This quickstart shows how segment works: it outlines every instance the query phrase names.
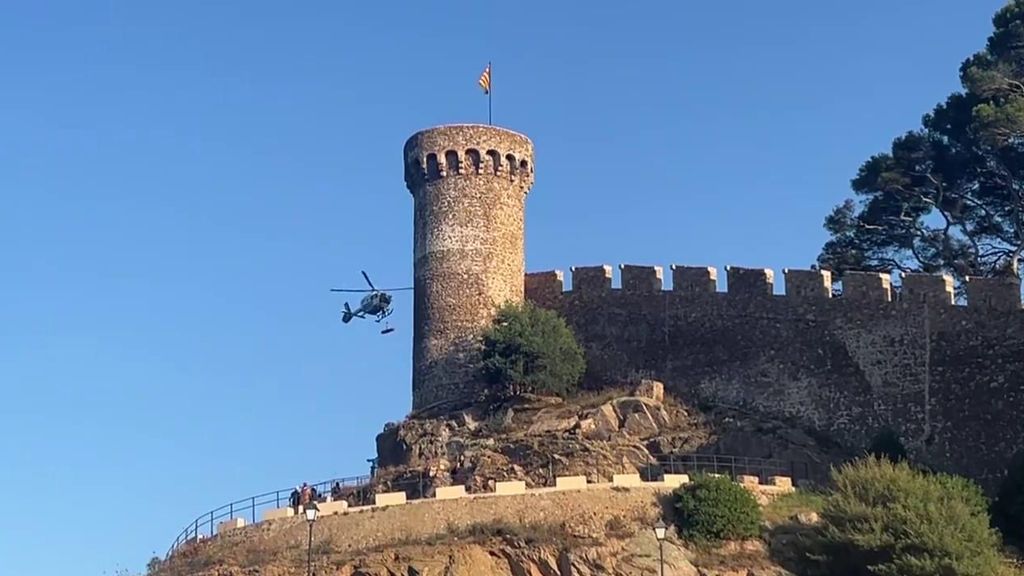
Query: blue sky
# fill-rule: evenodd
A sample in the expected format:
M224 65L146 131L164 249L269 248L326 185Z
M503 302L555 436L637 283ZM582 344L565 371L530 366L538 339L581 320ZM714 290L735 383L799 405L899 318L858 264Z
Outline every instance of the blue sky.
M380 286L411 283L412 199L403 186L401 151L405 138L418 129L449 122L486 122L487 102L475 81L488 60L494 61L494 122L528 134L536 144L536 184L527 201L527 266L531 271L601 263L736 265L781 268L811 265L824 238L822 218L845 197L858 166L957 87L958 64L983 44L1001 0L863 0L859 2L665 2L627 10L624 3L472 2L374 4L319 1L291 4L235 0L215 2L10 2L0 7L0 381L0 492L6 495L0 527L0 574L103 574L121 567L140 569L196 515L224 502L308 480L365 473L378 431L410 408L411 299L398 295L394 334L381 338L370 324L340 325L334 286L359 286L365 268Z

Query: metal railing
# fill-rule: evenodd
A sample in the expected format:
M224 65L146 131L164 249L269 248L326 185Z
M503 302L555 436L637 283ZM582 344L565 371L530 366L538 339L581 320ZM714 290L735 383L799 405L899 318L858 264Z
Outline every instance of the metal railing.
M765 484L771 476L789 476L796 482L822 483L828 479L828 469L825 465L809 462L776 460L727 455L690 453L686 454L653 454L654 461L638 469L643 481L655 481L665 474L692 474L710 473L726 475L732 478L742 475L756 476ZM184 544L207 536L213 537L218 522L234 518L247 518L253 523L257 523L257 512L291 506L290 498L295 486L238 500L221 506L199 516L185 527L174 541L167 553L167 557ZM335 499L347 501L350 507L373 504L376 491L371 484L371 475L362 475L328 480L309 485L316 489L318 502L326 502L336 484L342 489ZM408 500L422 499L433 495L429 479L420 472L414 472L408 476L381 482L380 489L389 492L405 491ZM545 486L554 486L556 477L561 474L552 463L548 468L545 480Z
M740 475L757 476L761 483L768 483L771 476L788 476L795 482L822 483L828 478L828 469L824 465L803 461L791 461L716 454L704 454L692 453L683 454L655 455L655 462L647 465L640 471L643 481L653 481L665 474L721 474L735 478Z
M234 518L248 518L253 523L257 523L257 512L289 506L291 495L295 487L288 488L260 494L226 504L201 515L183 529L172 544L167 554L168 556L184 543L202 538L204 534L213 537L218 522ZM356 494L358 498L372 479L369 475L331 479L309 485L316 490L319 501L323 501L330 493L335 484L341 486L345 495Z

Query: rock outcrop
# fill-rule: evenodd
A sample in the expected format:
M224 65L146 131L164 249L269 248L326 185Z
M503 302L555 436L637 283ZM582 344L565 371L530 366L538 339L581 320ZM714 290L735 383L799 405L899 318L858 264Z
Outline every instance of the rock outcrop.
M827 463L843 459L847 453L820 444L803 431L778 422L763 422L734 411L719 409L704 413L666 397L663 383L645 379L637 385L599 393L588 393L568 400L552 397L524 396L498 406L482 406L439 417L411 419L387 425L377 438L378 468L375 491L406 490L411 497L430 496L436 487L462 483L470 493L492 490L495 481L524 480L529 488L552 485L554 476L586 475L589 482L609 482L614 474L629 473L656 474L656 466L673 454L712 453L801 462L824 471Z
M551 397L525 396L498 406L472 408L441 418L407 420L399 424L389 423L377 439L379 483L396 485L409 480L410 474L426 476L428 489L454 484L465 484L470 492L488 490L496 481L524 480L529 487L549 485L555 475L586 475L591 482L608 481L614 473L634 472L656 462L656 454L696 450L710 440L710 429L701 417L674 403L664 401L663 387L658 382L644 382L636 391L587 395L568 401Z
M369 554L340 566L331 566L326 573L332 576L539 576L643 576L659 573L658 544L652 535L638 534L627 539L600 546L578 548L571 550L555 545L534 545L522 539L495 539L473 543L402 547ZM664 575L669 576L791 576L789 572L771 562L767 552L756 552L764 547L757 542L744 547L732 546L714 553L714 560L702 562L694 553L675 542L668 542L664 547ZM226 566L191 572L187 576L305 576L305 567L291 562L253 567Z

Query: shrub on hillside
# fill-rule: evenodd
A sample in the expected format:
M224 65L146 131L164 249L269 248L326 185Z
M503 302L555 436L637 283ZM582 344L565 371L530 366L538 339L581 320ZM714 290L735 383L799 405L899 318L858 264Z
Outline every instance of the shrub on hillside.
M1006 538L1017 541L1024 540L1024 454L1019 453L1011 460L1006 474L1001 483L991 507L992 516L995 524Z
M824 573L832 575L868 576L980 576L998 574L1002 571L998 535L990 527L986 498L978 486L963 478L941 474L930 474L915 470L906 463L868 457L843 466L833 473L834 488L828 496L821 514L822 526L817 555Z
M558 314L528 303L504 305L498 312L492 326L483 336L482 375L499 396L513 396L525 393L551 394L563 397L577 389L585 369L584 355L571 330Z
M755 498L748 490L727 478L721 477L702 476L689 483L678 488L674 493L676 501L675 506L678 512L676 520L680 533L691 540L709 542L746 539L758 536L762 517L761 509Z

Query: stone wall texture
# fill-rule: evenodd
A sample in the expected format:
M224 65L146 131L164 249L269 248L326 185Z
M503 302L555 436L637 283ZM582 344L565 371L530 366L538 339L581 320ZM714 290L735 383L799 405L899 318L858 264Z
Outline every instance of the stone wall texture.
M484 125L447 125L420 131L409 138L404 147L405 181L414 198L414 283L413 410L417 410L453 401L471 400L479 394L473 357L481 330L489 325L497 308L506 302L523 300L525 197L534 182L533 144L526 136L501 128Z
M610 265L572 268L571 288L566 291L560 270L525 275L526 298L563 314L588 353L588 383L615 385L638 375L660 379L684 400L737 408L813 430L853 450L866 448L877 433L887 428L896 432L914 457L928 466L974 478L989 490L996 485L1010 457L1024 445L1024 323L1019 281L975 278L967 281L967 305L954 304L951 280L943 276L905 275L898 296L887 274L853 272L844 276L842 295L833 297L828 271L785 270L785 294L773 294L774 275L771 270L727 267L727 291L716 290L718 270L706 267L671 266L672 289L663 288L661 267L621 266L621 288L613 288Z

